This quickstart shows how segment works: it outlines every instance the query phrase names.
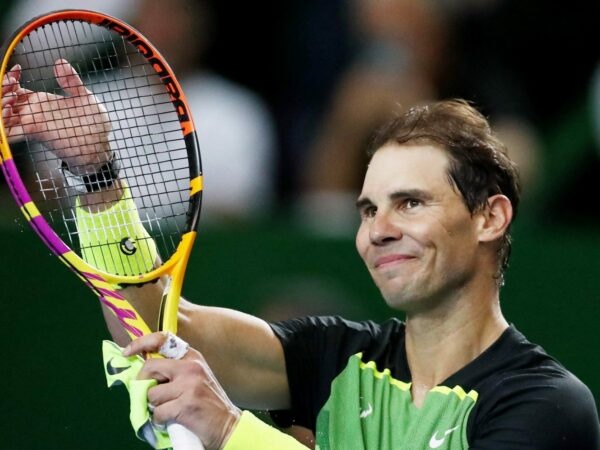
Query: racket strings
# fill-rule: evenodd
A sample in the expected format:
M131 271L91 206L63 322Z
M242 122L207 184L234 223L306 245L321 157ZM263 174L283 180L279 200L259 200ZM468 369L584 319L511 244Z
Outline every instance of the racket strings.
M124 275L139 273L140 271L133 260L121 257L120 252L110 251L102 251L106 248L106 243L119 243L119 245L126 245L122 242L132 238L130 236L122 237L123 223L128 224L128 218L130 214L137 214L137 208L131 208L129 209L121 209L115 214L116 218L112 225L104 223L101 227L86 226L85 233L93 234L98 244L88 245L84 250L95 259L93 262L96 267L116 267L120 268ZM141 237L135 236L135 242L136 250L151 254L155 242L153 237ZM72 217L68 219L74 224L77 230L77 217ZM140 224L144 225L144 220L140 220ZM131 240L133 246L134 241Z
M189 159L178 116L168 92L153 68L131 43L115 32L86 22L70 21L51 23L33 31L17 46L11 62L22 66L20 85L33 93L49 93L45 101L31 107L55 110L54 96L65 96L70 100L78 98L80 108L69 111L60 110L54 112L51 131L41 145L39 136L23 137L30 171L33 175L35 203L59 236L80 254L96 255L101 261L87 261L96 267L117 266L124 269L122 275L137 275L141 269L132 264L125 253L93 251L107 245L121 244L123 227L140 225L147 231L148 236L137 239L137 245L150 250L155 243L160 258L166 261L175 251L186 228L189 205ZM60 168L62 161L54 150L59 147L61 154L90 155L88 159L66 158L70 171L76 174L84 173L106 162L105 156L93 152L106 141L120 166L119 178L127 182L133 201L133 209L119 210L112 224L85 229L86 236L93 235L92 243L87 243L89 249L81 248L82 233L77 220L77 196L82 195L67 183ZM54 71L56 62L65 59L75 70L93 97L74 96L57 81ZM45 128L47 119L44 114L34 114L34 127ZM100 201L86 206L91 211L111 211ZM108 127L106 134L93 132L103 127ZM99 102L106 111L95 109L95 101ZM138 223L126 224L133 216Z

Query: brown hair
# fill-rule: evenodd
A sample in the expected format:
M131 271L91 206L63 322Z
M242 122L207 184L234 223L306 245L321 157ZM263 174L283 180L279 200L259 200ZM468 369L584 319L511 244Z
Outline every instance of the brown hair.
M370 157L380 148L389 143L407 144L412 143L427 143L440 146L448 153L450 162L448 170L448 176L451 186L456 187L462 196L465 204L472 214L486 207L488 198L497 194L504 194L511 202L515 217L517 212L520 198L520 186L517 166L507 157L505 145L494 135L488 122L484 116L464 100L454 99L414 107L395 118L376 133L369 150ZM504 272L507 267L511 249L511 237L508 229L499 242L498 251L499 270L497 276L500 286L504 281Z

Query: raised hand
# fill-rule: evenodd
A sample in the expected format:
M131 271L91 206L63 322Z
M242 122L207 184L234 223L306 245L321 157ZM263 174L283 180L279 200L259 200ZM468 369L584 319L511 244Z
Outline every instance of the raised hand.
M4 76L2 82L2 117L9 142L14 142L28 137L44 143L47 147L69 166L70 171L77 175L93 174L112 157L108 141L108 137L111 127L107 111L94 95L84 85L74 68L65 59L60 59L55 62L54 73L59 85L68 96L63 96L42 92L36 92L23 88L20 83L21 71L20 65L15 65Z

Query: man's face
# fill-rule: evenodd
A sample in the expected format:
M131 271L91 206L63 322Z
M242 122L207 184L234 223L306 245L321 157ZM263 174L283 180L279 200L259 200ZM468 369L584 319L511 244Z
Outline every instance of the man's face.
M460 292L476 270L478 242L476 228L478 215L471 215L458 191L451 186L447 173L449 161L445 151L431 145L408 145L388 144L377 151L371 160L357 204L362 219L356 238L357 249L386 301L390 306L409 312L417 312L437 304Z

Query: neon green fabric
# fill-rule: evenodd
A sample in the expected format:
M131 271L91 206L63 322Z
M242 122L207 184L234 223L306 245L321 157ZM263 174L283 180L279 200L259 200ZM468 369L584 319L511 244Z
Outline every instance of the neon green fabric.
M157 256L157 250L155 242L143 226L129 188L122 180L123 194L122 198L108 209L98 212L89 212L80 206L79 197L76 203L76 222L82 257L87 263L98 269L111 274L132 276L149 272L153 269Z
M235 428L224 447L223 450L265 450L269 449L288 450L307 450L307 447L301 444L292 437L265 423L248 411L243 411L242 415Z
M375 362L363 362L361 352L350 358L346 367L334 380L331 386L331 394L317 417L316 450L355 449L412 449L441 448L445 450L462 450L469 447L466 432L469 415L477 400L478 393L472 390L466 393L459 385L453 388L442 386L435 387L429 391L422 407L418 408L414 405L411 395L411 384L400 381L392 377L389 368L379 372ZM400 418L403 420L394 420L389 418Z
M130 401L130 420L137 437L146 442L156 449L166 449L171 448L171 442L167 432L155 426L151 420L148 408L147 397L148 390L156 384L156 380L137 380L136 378L144 363L143 359L138 355L127 357L122 355L123 349L113 342L106 340L102 344L104 367L108 388L122 384L126 386L129 393Z

